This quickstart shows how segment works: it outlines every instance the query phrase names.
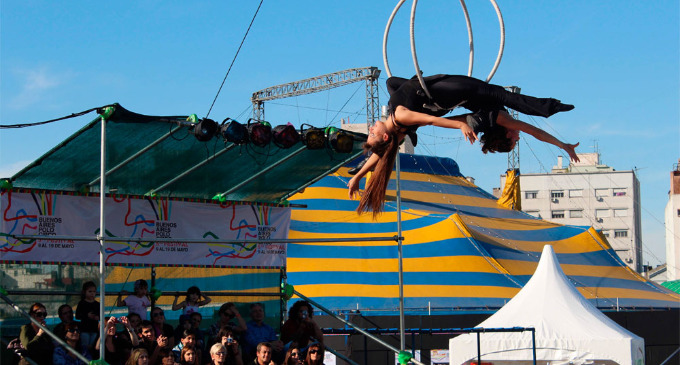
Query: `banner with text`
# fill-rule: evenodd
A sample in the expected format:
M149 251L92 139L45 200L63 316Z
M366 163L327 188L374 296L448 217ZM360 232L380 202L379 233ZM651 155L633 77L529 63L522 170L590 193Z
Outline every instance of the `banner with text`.
M258 205L243 205L190 202L161 198L140 198L114 197L105 199L105 236L115 240L106 241L105 261L112 264L197 265L225 267L281 267L285 265L286 245L275 241L288 238L291 213L289 208ZM38 262L99 263L100 242L87 240L15 238L11 235L66 236L80 238L98 236L100 226L100 199L96 196L76 196L47 192L34 192L30 193L3 191L0 200L2 219L0 230L0 262ZM129 238L143 238L185 240L206 239L207 243L133 241ZM209 243L216 240L239 240L237 244ZM271 243L249 243L248 240L271 240Z

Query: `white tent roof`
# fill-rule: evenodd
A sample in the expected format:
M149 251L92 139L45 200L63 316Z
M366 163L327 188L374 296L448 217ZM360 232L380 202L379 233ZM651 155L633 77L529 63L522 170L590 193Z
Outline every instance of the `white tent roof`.
M547 360L554 364L565 363L581 364L593 360L612 360L622 365L635 365L644 363L644 340L615 323L584 298L571 283L560 267L551 245L546 245L534 274L520 292L496 313L477 326L485 328L534 327L536 332L536 342L537 360ZM532 339L531 332L481 333L481 361L518 360L532 360ZM462 364L469 360L477 361L477 334L466 334L450 339L450 365Z

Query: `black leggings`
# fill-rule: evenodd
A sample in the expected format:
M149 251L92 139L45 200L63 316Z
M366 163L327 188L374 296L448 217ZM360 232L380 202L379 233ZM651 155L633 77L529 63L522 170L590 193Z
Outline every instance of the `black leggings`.
M538 98L508 91L503 87L485 82L474 78L458 75L434 75L424 79L434 101L443 108L449 109L459 105L475 112L480 111L497 111L507 107L524 114L548 117L560 111L561 101L551 98Z

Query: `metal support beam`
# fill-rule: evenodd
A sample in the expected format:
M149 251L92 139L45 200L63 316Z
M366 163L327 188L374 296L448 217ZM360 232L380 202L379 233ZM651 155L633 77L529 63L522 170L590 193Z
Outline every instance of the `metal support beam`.
M513 169L520 169L519 144L520 143L516 143L515 147L508 153L508 170ZM521 89L516 86L510 86L505 89L513 93L520 93ZM514 110L509 110L509 114L515 119L519 119L519 113Z
M286 157L267 167L261 170L257 173L233 187L226 191L220 194L222 197L226 197L229 194L239 189L243 186L258 178L262 175L268 172L272 169L280 165L307 149L307 146L302 146L292 153Z
M159 138L146 146L117 165L106 172L105 177L111 174L126 165L152 148L174 134L178 130L183 127L179 126L174 128L169 132ZM98 183L101 177L96 178L87 185L92 186Z
M197 164L186 170L172 179L163 184L156 188L151 190L146 194L153 194L163 189L186 176L187 175L192 172L210 162L221 155L225 153L236 146L233 142L232 144L219 151L201 162Z
M380 74L380 70L375 67L365 67L349 69L270 87L253 93L251 99L253 110L253 119L258 120L264 120L264 102L266 101L308 94L342 86L356 82L366 80L367 94L367 122L370 124L380 116L377 83Z

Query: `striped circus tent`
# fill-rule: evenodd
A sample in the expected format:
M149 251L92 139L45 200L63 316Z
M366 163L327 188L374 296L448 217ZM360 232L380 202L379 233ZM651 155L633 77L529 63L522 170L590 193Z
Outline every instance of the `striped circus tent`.
M494 197L466 180L453 159L401 154L400 159L401 167L404 307L407 312L415 313L427 310L440 313L498 309L518 293L534 272L544 245L551 244L565 273L585 298L601 309L615 309L680 308L680 296L647 280L626 266L619 258L603 236L591 227L560 225L541 220L527 214L500 206ZM293 209L289 239L366 239L361 241L343 242L296 243L288 245L287 280L299 292L333 310L359 310L392 313L399 310L398 247L396 241L376 241L371 238L397 236L397 213L394 178L388 187L385 212L374 222L371 214L358 215L354 212L359 202L348 199L346 184L349 180L348 167L351 163L325 177L291 198L291 203L306 205L306 208Z

